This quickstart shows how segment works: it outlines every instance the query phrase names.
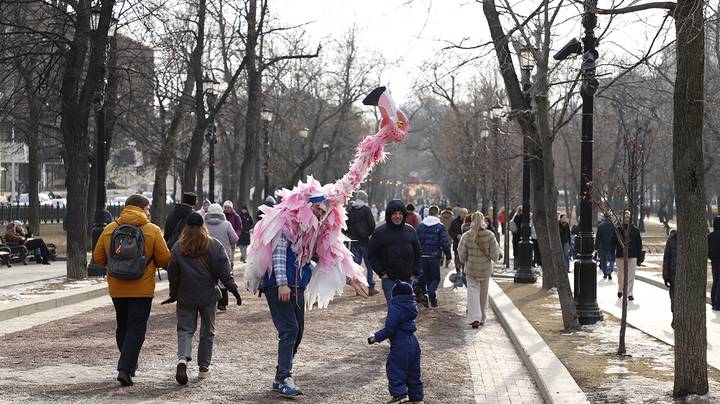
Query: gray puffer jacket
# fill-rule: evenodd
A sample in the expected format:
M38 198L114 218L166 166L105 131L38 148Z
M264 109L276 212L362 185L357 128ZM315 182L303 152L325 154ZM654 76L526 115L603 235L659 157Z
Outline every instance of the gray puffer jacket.
M201 257L182 256L180 241L173 246L170 262L167 269L170 289L170 297L176 298L178 307L193 308L216 304L219 298L215 287L219 278L229 291L237 291L237 286L231 274L229 258L220 242L215 239L211 239L209 252ZM202 260L207 264L207 270L204 266Z
M218 214L214 213L206 213L204 219L209 235L221 242L229 258L232 260L234 253L234 247L238 241L238 236L232 226L223 213Z
M485 279L491 277L493 268L491 263L499 261L500 249L492 232L482 229L477 237L475 229L471 229L462 235L458 248L458 254L460 262L464 265L464 272L469 276L476 279ZM475 241L478 236L479 240Z

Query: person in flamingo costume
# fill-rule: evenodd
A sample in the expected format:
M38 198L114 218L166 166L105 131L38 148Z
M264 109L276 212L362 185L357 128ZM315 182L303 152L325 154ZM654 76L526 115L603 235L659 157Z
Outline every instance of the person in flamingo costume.
M345 285L350 285L360 296L367 297L367 283L363 269L353 261L353 256L344 243L349 240L342 232L346 227L347 216L345 206L353 192L364 180L374 165L385 158L384 146L388 143L402 141L408 133L409 123L404 113L398 109L386 87L377 87L363 100L363 104L378 106L382 118L377 133L366 137L359 145L349 170L343 177L333 183L322 185L310 175L291 190L285 189L278 192L281 202L273 206L260 206L264 217L254 226L252 241L248 251L248 263L245 270L245 286L254 293L259 290L265 294L273 321L278 333L278 364L272 389L287 397L302 394L302 390L294 384L292 377L292 363L302 338L304 326L304 309L310 310L315 304L324 309L336 295L341 295Z

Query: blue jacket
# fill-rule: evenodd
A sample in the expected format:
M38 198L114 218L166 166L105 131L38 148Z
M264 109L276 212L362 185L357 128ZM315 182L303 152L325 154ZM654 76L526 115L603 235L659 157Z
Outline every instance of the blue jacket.
M310 264L306 264L300 271L297 271L296 264L297 259L295 254L292 250L292 246L288 244L286 258L286 265L287 285L292 288L292 287L305 288L309 283L312 273ZM278 286L275 277L275 271L271 271L263 277L261 289L265 289Z
M448 241L447 233L444 226L438 217L434 216L427 216L418 227L416 231L421 248L423 257L427 257L442 258L443 252L448 260L452 259Z
M385 223L374 231L369 241L368 248L368 258L374 271L381 277L386 274L390 280L409 281L413 275L420 272L422 264L422 253L415 229L404 222L408 212L401 200L391 200L386 209ZM403 221L398 225L393 224L391 220L392 213L399 211L403 213Z
M401 295L393 296L388 312L385 323L385 327L374 334L374 338L376 342L381 342L390 338L391 346L395 349L394 342L399 341L413 335L416 330L416 324L415 320L418 315L418 311L414 295ZM399 346L396 348L403 348Z
M615 247L615 229L613 225L609 220L605 219L598 225L596 234L595 247L599 252L603 252L614 251Z

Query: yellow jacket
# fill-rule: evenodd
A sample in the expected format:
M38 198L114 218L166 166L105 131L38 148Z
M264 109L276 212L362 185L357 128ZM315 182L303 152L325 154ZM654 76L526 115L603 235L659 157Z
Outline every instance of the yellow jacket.
M139 279L129 280L120 279L107 276L109 296L117 298L132 297L153 297L155 286L155 273L156 267L167 268L170 258L170 253L164 240L161 229L154 224L150 223L143 209L135 206L126 206L121 213L120 217L105 227L93 252L93 258L99 266L106 266L109 253L111 234L119 224L128 224L139 226L143 232L144 240L144 248L147 265L143 276Z

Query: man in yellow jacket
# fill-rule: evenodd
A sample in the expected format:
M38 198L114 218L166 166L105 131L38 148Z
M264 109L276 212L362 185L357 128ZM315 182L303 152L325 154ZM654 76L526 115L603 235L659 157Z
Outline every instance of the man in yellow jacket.
M155 288L155 267L166 268L170 259L170 253L163 237L161 229L149 221L148 216L150 201L142 195L135 194L127 198L124 208L119 218L106 226L99 238L93 253L94 261L101 266L107 266L112 233L119 225L128 224L140 227L144 240L144 251L146 265L143 277L136 279L120 279L107 275L108 290L116 311L116 340L120 355L117 367L118 373L117 380L125 387L133 384L131 377L135 372L141 347L144 341Z

